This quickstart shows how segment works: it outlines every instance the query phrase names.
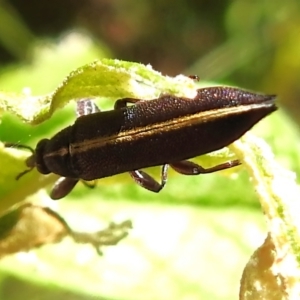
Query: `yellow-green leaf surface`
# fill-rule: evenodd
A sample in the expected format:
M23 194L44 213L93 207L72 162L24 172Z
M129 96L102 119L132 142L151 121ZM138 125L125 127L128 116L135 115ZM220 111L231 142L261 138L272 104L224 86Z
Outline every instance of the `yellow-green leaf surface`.
M33 124L37 124L50 117L55 110L65 105L71 100L85 98L108 97L115 99L129 97L143 99L147 100L158 96L162 93L168 93L182 95L189 97L195 96L196 92L196 87L194 81L185 76L179 76L175 78L162 76L159 72L154 71L151 67L135 63L109 59L103 59L79 68L66 77L60 86L54 92L44 96L18 95L4 92L0 93L0 112L7 111L11 112L17 115L25 121Z
M244 157L243 161L251 176L260 200L261 206L265 216L269 235L269 240L275 246L269 248L270 265L267 269L273 276L274 280L279 277L284 284L278 282L276 294L283 298L290 299L298 298L300 294L300 225L299 217L300 205L300 188L296 181L296 174L281 167L274 159L274 155L268 145L261 140L248 133L241 140L234 143L232 147ZM252 270L247 276L253 279L251 290L256 290L258 295L260 289L255 286L254 274L257 272ZM267 286L268 280L264 281L262 276L262 290ZM245 290L245 299L256 299L256 297L250 298L246 296L249 292ZM257 268L262 263L257 262Z
M61 211L71 225L80 230L102 228L108 219L123 220L130 217L134 227L127 238L115 247L105 248L103 257L98 257L92 247L75 245L71 240L66 240L59 244L46 246L41 249L3 259L0 264L2 271L11 276L17 276L17 281L24 284L29 281L31 288L38 286L40 293L61 299L70 293L78 294L84 299L90 300L95 299L161 300L168 299L180 300L185 299L205 299L226 300L237 299L240 277L244 266L253 248L263 241L263 220L257 212L236 207L219 209L208 207L175 206L171 204L152 203L143 195L148 203L140 204L125 198L123 194L127 187L123 187L110 198L106 199L107 191L99 193L98 200L87 195L79 201L67 206L66 202L61 203ZM26 290L15 291L15 296L28 295L28 285ZM185 198L181 193L176 196L184 202ZM180 185L180 180L170 186Z
M120 299L227 299L237 299L240 276L249 256L262 242L266 233L261 212L252 208L258 208L258 199L264 199L264 190L258 189L258 196L248 178L259 172L259 181L272 195L272 175L267 172L268 164L264 157L264 151L255 150L261 143L250 140L250 153L239 149L239 145L196 159L204 168L238 157L246 164L228 172L198 176L181 176L171 171L167 186L158 194L151 193L134 184L127 174L99 181L96 189L90 190L79 184L71 194L60 202L50 202L47 191L56 180L55 175L43 176L34 170L16 182L15 177L25 169L24 159L31 153L5 147L0 142L0 208L1 214L13 205L22 201L28 196L33 200L57 207L74 229L91 231L106 227L109 221L132 220L134 228L128 238L115 247L105 249L103 257L98 257L92 247L75 245L73 241L67 240L58 245L48 245L29 253L7 257L0 262L1 274L0 282L4 287L9 276L15 276L28 287L40 288L41 294L64 299L66 293L79 294L86 299L98 299L102 297ZM98 97L98 103L101 107L112 108L115 99L122 97L136 97L150 99L164 92L187 95L195 89L195 83L184 76L173 78L163 76L149 67L137 64L104 59L84 65L87 61L81 60L62 72L67 55L61 59L57 53L51 63L40 60L37 69L19 68L8 77L0 79L1 88L16 93L22 89L24 95L10 96L11 92L1 94L2 119L0 125L0 140L35 146L39 139L51 136L61 129L74 122L74 106L72 102L62 109L57 110L73 99L85 97ZM255 126L254 131L263 136L272 144L277 158L285 165L299 172L300 150L296 132L281 112L277 112ZM287 241L294 241L298 237L294 228L287 226L287 237ZM158 179L160 170L155 168L150 170ZM32 96L26 86L30 87L32 93L47 96ZM292 177L287 186L296 184ZM32 124L39 124L35 126L22 123L20 119ZM60 73L60 81L56 78L55 71ZM22 298L29 293L20 291ZM275 213L279 202L274 202ZM18 77L19 85L13 86ZM280 200L280 212L284 206ZM49 82L43 90L38 89ZM291 246L293 254L297 247ZM251 158L251 162L247 163L247 157Z

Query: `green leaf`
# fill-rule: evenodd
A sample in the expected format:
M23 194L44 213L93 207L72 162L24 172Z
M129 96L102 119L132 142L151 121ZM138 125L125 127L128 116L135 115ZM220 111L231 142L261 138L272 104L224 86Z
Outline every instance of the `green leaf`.
M248 133L243 136L243 138L235 142L231 147L235 153L241 156L242 161L252 178L253 184L259 197L260 203L266 219L270 242L274 245L274 248L270 247L269 252L270 257L274 258L273 263L269 262L267 269L273 272L274 278L282 277L286 283L285 287L281 289L283 297L287 293L294 295L299 294L299 286L300 276L300 221L299 217L300 205L300 188L296 181L296 174L281 167L276 161L273 153L268 145L262 140ZM262 269L261 265L256 261L258 270Z
M73 99L87 98L106 97L116 99L128 97L145 99L145 100L157 97L162 93L168 93L190 97L194 97L196 92L196 86L193 80L185 76L169 77L163 76L158 72L153 70L150 66L146 66L141 64L109 59L103 59L79 68L71 73L54 92L48 95L36 97L29 95L19 95L1 92L0 95L0 113L4 111L8 111L15 114L26 122L33 124L37 124L47 119L53 114L55 110L64 106Z

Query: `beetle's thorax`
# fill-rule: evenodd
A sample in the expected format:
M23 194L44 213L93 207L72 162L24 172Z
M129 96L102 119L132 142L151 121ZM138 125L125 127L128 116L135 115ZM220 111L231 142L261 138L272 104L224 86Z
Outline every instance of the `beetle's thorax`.
M47 174L51 173L51 172L45 163L44 159L44 155L45 149L49 141L49 139L43 139L39 141L36 147L35 152L33 155L28 158L26 162L27 166L32 168L34 163L35 163L35 166L39 172L43 174Z
M70 153L70 140L72 136L72 125L59 132L55 135L49 140L42 140L38 145L36 152L36 160L37 168L41 168L42 171L49 173L54 173L64 177L77 178L78 175L72 164Z

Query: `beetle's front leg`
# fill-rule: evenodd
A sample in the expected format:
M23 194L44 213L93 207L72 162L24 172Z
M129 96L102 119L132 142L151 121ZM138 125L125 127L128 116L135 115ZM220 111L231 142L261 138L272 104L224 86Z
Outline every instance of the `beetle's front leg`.
M241 164L239 160L233 160L208 168L204 168L201 166L197 164L190 161L181 161L173 163L170 164L170 168L171 167L176 171L181 174L186 175L197 175L201 174L212 173L218 171L223 170L237 166Z
M166 164L162 166L161 173L161 183L157 182L153 177L146 173L140 170L133 171L129 172L129 173L136 183L138 184L144 188L150 191L158 193L161 189L162 190L165 185L167 181L167 175L169 165L167 164Z
M73 189L79 180L74 178L62 177L60 177L55 183L50 194L50 198L54 200L58 200L64 197L70 193Z

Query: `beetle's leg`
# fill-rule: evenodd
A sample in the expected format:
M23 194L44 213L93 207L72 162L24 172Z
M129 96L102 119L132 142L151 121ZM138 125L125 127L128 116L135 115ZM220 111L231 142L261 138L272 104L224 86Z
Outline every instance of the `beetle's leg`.
M2 142L4 143L4 147L7 148L23 149L29 150L33 155L34 153L34 149L32 147L25 145L13 143L7 142Z
M120 99L116 101L114 105L114 109L120 109L128 106L128 103L130 103L134 104L143 100L132 98L122 98L124 99Z
M100 112L100 110L98 106L92 100L88 98L84 99L82 99L78 101L77 102L77 106L76 111L77 117L79 117L85 115L94 114L92 113Z
M196 175L208 173L212 173L218 171L230 168L237 166L241 164L239 160L234 160L223 163L209 168L204 168L197 164L190 161L181 161L173 163L170 164L170 168L171 167L176 171L181 174L188 175Z
M51 199L56 200L58 200L64 197L71 192L79 180L78 179L65 177L62 177L58 179L54 185L52 190L50 194Z
M169 165L167 164L166 164L162 166L161 173L161 183L158 183L153 177L146 173L142 171L138 170L129 172L129 173L136 183L143 187L144 188L150 191L158 193L165 185L167 181L167 173Z
M161 178L161 183L158 183L153 177L146 173L140 170L136 170L134 171L128 172L131 177L132 177L134 181L142 187L150 191L158 193L164 186L166 182L167 178L167 165L164 165L162 169ZM114 105L114 109L116 110L127 107L129 102L130 103L134 104L142 100L138 99L132 98L124 98L116 101Z
M167 164L166 164L162 166L161 175L161 183L157 182L153 177L146 173L140 170L136 170L134 171L128 172L135 182L144 188L150 191L158 193L165 185L167 181L167 173L169 165ZM143 100L132 98L122 98L124 99L120 99L115 102L114 109L120 109L128 106L128 103L132 103L134 104Z

